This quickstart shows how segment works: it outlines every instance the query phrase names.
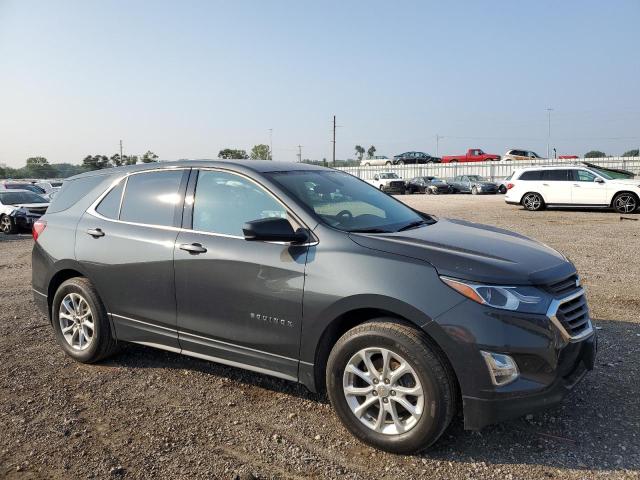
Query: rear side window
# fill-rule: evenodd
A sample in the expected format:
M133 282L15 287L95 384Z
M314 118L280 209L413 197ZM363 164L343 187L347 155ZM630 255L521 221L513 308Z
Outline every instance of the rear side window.
M118 219L121 199L125 181L121 180L102 200L96 209L96 212L105 217L112 219Z
M569 170L544 170L543 173L543 180L552 181L567 181L569 180L568 176Z
M519 180L522 180L537 181L542 179L542 171L525 171L520 175Z
M144 224L166 226L173 226L176 209L181 200L180 187L184 170L171 170L136 174L129 176L125 188L119 220Z
M104 175L93 175L95 176L84 177L72 180L65 181L60 191L54 197L52 202L46 213L57 213L68 209L75 204L97 186L106 179Z

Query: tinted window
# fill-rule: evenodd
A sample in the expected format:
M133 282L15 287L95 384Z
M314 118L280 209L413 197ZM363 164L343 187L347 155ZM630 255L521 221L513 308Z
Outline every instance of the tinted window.
M547 170L543 171L542 180L553 181L567 181L569 180L568 176L569 170L553 170Z
M120 216L120 220L131 222L165 226L173 226L176 207L180 202L180 185L183 175L183 170L154 172L131 175L127 180Z
M75 204L92 190L107 178L103 175L93 175L95 176L84 177L72 180L65 181L60 191L57 192L51 204L48 208L47 213L56 213L66 210ZM100 195L96 194L92 201Z
M113 219L117 219L118 217L121 199L124 186L124 180L122 180L105 196L96 209L97 212L105 217Z
M525 171L520 175L519 180L525 180L534 181L541 180L542 178L542 171ZM505 179L508 180L509 178Z
M577 170L576 172L578 181L583 182L592 182L596 179L596 175L588 171L584 170Z
M257 184L238 175L224 172L202 170L199 174L194 200L193 213L193 230L238 236L243 236L242 228L245 222L266 218L288 218L285 208L272 196Z
M30 192L0 192L0 203L4 205L28 204L33 203L48 203L45 199L38 195L34 193Z

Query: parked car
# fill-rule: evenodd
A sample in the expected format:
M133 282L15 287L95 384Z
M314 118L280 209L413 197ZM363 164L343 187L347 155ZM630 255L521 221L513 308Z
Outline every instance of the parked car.
M509 204L521 205L528 210L534 211L541 210L549 206L612 208L621 213L631 213L637 210L640 203L640 179L615 178L606 171L595 168L576 166L559 166L555 167L533 167L516 170L507 186L508 190L504 201Z
M375 174L373 180L367 181L380 190L390 193L404 193L405 189L405 184L404 180L400 176L393 172L383 172L379 174Z
M448 182L452 188L453 192L451 193L470 193L475 195L478 194L496 194L498 191L498 185L494 182L492 182L479 175L461 175L456 177Z
M387 156L381 155L379 156L373 156L372 158L368 158L361 160L360 164L363 166L368 166L387 165L391 165L392 163L391 158L390 160Z
M498 182L496 182L498 185L498 193L503 194L505 194L507 190L507 186L513 175L513 172L512 174L506 177Z
M576 155L560 155L559 154L558 159L577 159L580 158Z
M493 161L500 160L501 156L494 154L488 154L484 152L480 149L469 149L466 154L454 156L443 156L441 160L442 163L474 162Z
M30 183L26 183L4 182L1 188L5 190L25 190L30 191L37 194L42 195L46 193L44 189L40 187Z
M449 184L443 180L432 176L422 176L420 177L415 177L407 181L405 185L405 193L410 194L418 193L435 194L444 194L452 192Z
M504 161L514 161L527 160L529 161L543 159L538 154L532 151L514 149L506 152L502 159Z
M21 229L25 229L30 230L35 221L39 219L45 212L49 204L46 200L39 195L27 190L7 189L0 191L0 232L7 234L15 234Z
M467 430L557 405L595 363L596 334L574 264L548 246L513 232L459 220L447 220L420 213L345 172L304 164L263 161L185 161L105 169L70 178L45 215L34 226L32 286L36 303L50 319L55 338L65 353L79 362L95 363L111 355L120 342L133 342L303 383L313 392L327 391L331 404L346 428L362 441L393 453L409 453L427 448L441 436L460 408Z
M48 194L52 192L57 191L59 190L63 183L62 181L44 181L42 182L36 182L34 185L44 190L44 192Z
M426 153L422 152L406 152L399 155L394 156L392 162L394 164L400 165L409 164L421 164L436 163L440 163L441 159L437 157L434 157Z

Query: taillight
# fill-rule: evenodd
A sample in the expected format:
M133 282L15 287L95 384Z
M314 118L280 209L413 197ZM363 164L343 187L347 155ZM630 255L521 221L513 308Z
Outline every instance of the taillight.
M507 190L508 190L514 187L515 185L512 183L508 183L506 186Z
M39 236L40 236L45 229L47 224L48 223L44 220L40 220L40 219L35 222L34 223L32 229L32 233L34 241L37 241Z

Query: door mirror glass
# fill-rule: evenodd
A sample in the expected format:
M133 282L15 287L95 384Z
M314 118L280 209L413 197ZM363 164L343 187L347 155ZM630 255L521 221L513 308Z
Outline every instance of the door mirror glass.
M277 218L264 218L246 222L243 227L244 238L248 241L265 241L295 243L305 243L308 239L308 234L302 229L294 230L289 221L283 218Z

